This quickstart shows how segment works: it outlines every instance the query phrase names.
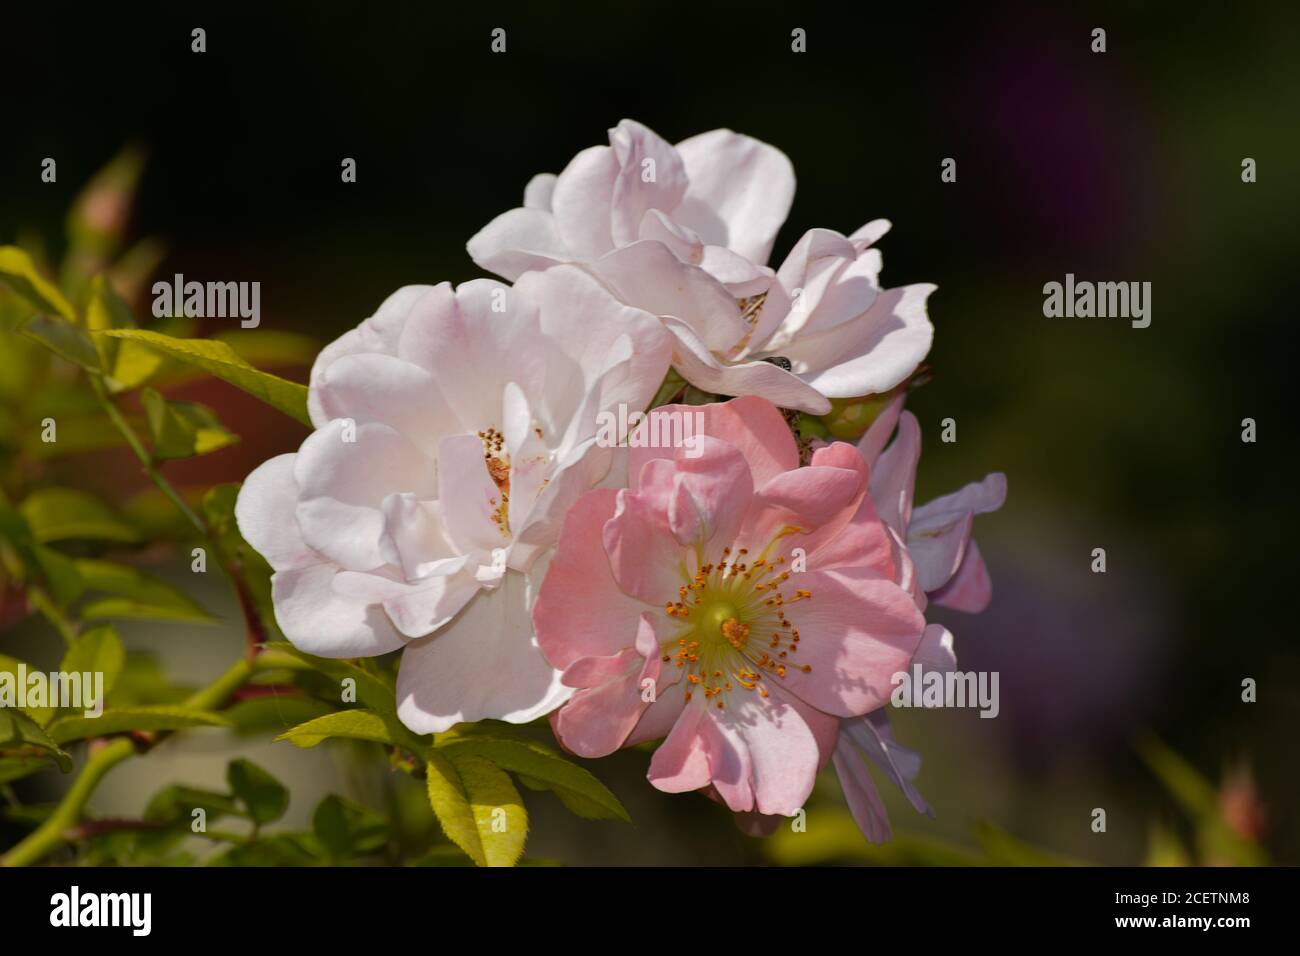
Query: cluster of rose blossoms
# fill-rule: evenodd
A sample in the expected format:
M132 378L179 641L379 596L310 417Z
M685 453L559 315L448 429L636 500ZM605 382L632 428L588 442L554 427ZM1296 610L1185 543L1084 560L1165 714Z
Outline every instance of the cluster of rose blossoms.
M415 732L428 734L487 717L522 724L547 714L562 745L587 758L657 739L647 779L663 792L702 791L737 812L745 828L759 833L802 808L819 769L832 760L855 818L870 840L888 839L889 825L864 757L875 763L923 813L929 808L912 785L920 759L894 741L884 711L895 675L919 661L927 668L954 668L951 633L923 617L928 602L978 612L990 599L988 573L971 537L972 517L1002 505L1006 480L999 474L913 509L920 427L903 405L905 387L931 346L927 284L881 289L878 241L890 224L877 219L847 237L826 228L808 231L776 270L765 264L794 197L794 173L784 153L751 138L720 129L671 145L641 124L626 120L610 131L610 144L580 151L560 175L538 174L526 187L523 206L499 215L467 244L474 262L505 279L400 288L369 319L322 350L311 372L309 406L315 430L295 453L272 458L247 477L236 514L244 537L270 561L277 623L297 648L324 657L363 657L403 650L396 690L399 717ZM600 422L619 409L645 410L670 380L730 401L660 409L699 414L704 430L691 450L598 440ZM825 415L833 400L882 395L883 409L855 444L801 440L790 430L793 414Z

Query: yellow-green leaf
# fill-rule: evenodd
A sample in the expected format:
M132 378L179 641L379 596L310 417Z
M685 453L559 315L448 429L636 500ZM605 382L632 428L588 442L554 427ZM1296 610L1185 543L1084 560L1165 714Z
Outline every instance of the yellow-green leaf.
M105 710L101 717L69 716L55 720L47 729L49 735L56 743L61 744L76 740L130 731L168 731L200 726L227 726L228 720L216 713L182 706L164 705Z
M85 539L134 542L139 538L136 530L113 512L107 505L94 496L79 490L55 487L37 490L29 495L18 508L35 538L40 543L70 539Z
M39 342L64 359L90 371L98 373L101 369L101 358L94 342L85 330L60 318L42 314L31 317L18 329L21 334Z
M75 639L64 655L60 668L63 673L103 673L103 692L105 696L111 690L123 668L125 660L125 649L115 630L109 625L99 625L84 632Z
M76 559L74 565L86 590L102 592L113 596L90 601L81 609L81 616L87 620L120 619L179 620L211 623L215 618L181 590L133 567L96 559Z
M311 748L330 738L344 738L364 740L387 744L392 743L384 719L378 714L362 708L331 713L295 726L279 736L276 740L287 741L301 748Z
M238 437L225 429L211 410L199 404L169 401L153 388L147 388L140 394L146 411L149 432L155 458L162 459L184 458L216 451L238 441Z
M618 798L587 770L563 758L541 745L534 742L475 735L451 738L439 747L439 751L453 758L468 754L488 759L499 767L527 778L530 786L553 790L566 806L577 815L591 819L616 819L631 822L630 817Z
M0 756L9 757L40 756L54 760L64 772L69 772L72 764L71 758L58 744L55 740L24 712L15 708L0 708Z
M76 322L75 310L58 289L40 275L27 253L15 246L0 247L0 281L9 286L36 311L56 314L70 322Z
M18 690L20 679L39 669L14 658L0 654L0 675L10 675L6 678L0 677L0 681L4 681L8 689L0 698L0 707L18 709L25 713L40 726L44 726L53 715L54 708L46 706L35 707L31 706L17 708ZM15 696L12 703L7 699L10 692Z
M307 390L305 386L256 369L237 354L226 343L210 339L180 339L149 331L134 329L113 329L97 334L142 343L167 356L202 369L241 389L306 424L310 424L306 406Z
M430 803L447 837L464 851L480 866L513 866L522 854L527 834L527 817L520 796L506 773L486 759L466 754L450 757L431 749L427 756L427 786Z

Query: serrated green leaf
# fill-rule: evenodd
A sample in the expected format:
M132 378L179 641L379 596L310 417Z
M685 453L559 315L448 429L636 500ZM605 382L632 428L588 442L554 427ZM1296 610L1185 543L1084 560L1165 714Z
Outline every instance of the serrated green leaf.
M103 692L106 696L113 687L125 663L125 649L115 630L109 625L99 625L88 630L77 637L65 653L59 669L66 673L103 673Z
M0 247L0 280L28 303L35 311L57 314L69 322L76 322L75 310L58 289L40 275L27 253L15 246Z
M212 338L227 344L244 360L255 366L296 365L311 365L321 348L320 343L308 336L297 333L258 328L260 329L242 329L216 333Z
M520 796L507 775L488 760L468 754L445 755L435 748L427 753L427 789L431 805L447 837L464 851L480 866L513 866L522 854L527 835L527 816Z
M133 731L169 731L201 726L226 726L229 722L218 713L174 705L158 705L137 707L108 709L99 717L71 716L60 718L51 723L48 729L51 738L60 744L77 740Z
M313 832L327 858L334 863L376 851L386 842L389 828L386 821L372 810L336 795L329 795L322 800L313 813Z
M24 712L10 708L0 708L0 757L15 757L46 756L54 760L65 773L71 770L71 757L60 747L59 743Z
M42 344L64 359L92 372L100 372L102 368L100 355L94 341L84 329L60 318L43 315L36 315L27 320L18 330L21 334Z
M588 819L616 819L631 823L630 817L618 798L587 770L565 759L538 743L477 736L464 736L451 739L439 746L438 750L450 756L469 754L488 759L499 767L527 777L530 782L553 791L572 812Z
M132 543L139 540L138 532L97 498L83 491L65 488L44 488L31 493L18 508L36 541L43 544L53 541L72 539L106 540Z
M323 702L300 693L289 692L243 699L223 711L236 733L247 735L262 735L270 733L280 733L332 712L330 707Z
M307 390L305 386L256 369L237 354L226 343L209 339L180 339L144 330L118 329L97 334L136 341L156 349L167 356L200 368L245 391L305 424L310 424L306 406Z
M311 748L330 738L344 738L370 741L387 744L392 744L384 719L377 713L362 708L331 713L299 725L277 737L276 741L288 741L301 748Z
M153 388L145 388L140 395L146 412L148 429L154 457L161 460L190 457L209 453L228 446L238 441L238 437L227 431L211 410L199 404L169 401Z
M227 779L233 793L242 803L255 823L262 825L279 819L288 810L289 794L286 788L267 771L243 758L231 761L227 770Z

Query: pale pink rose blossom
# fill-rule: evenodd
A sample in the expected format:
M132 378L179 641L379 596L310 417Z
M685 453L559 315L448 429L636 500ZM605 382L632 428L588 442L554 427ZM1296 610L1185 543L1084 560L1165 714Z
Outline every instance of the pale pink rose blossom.
M898 586L888 533L869 503L867 466L854 446L840 443L818 450L809 466L800 467L797 446L781 413L771 403L752 397L703 407L669 406L664 412L704 415L703 437L696 449L630 449L628 488L591 490L571 508L532 613L540 647L575 693L551 721L564 746L585 757L600 756L643 741L665 738L652 758L648 778L659 790L678 792L710 788L731 810L790 815L803 805L819 768L829 758L840 718L869 713L888 700L890 676L911 660L925 623L911 596Z
M812 229L800 239L777 270L767 266L774 239L789 210L795 189L791 162L775 147L722 128L671 145L640 123L626 120L610 131L610 145L583 149L559 175L537 175L525 189L524 206L501 214L469 241L469 253L480 266L508 278L565 262L582 262L624 301L658 315L674 336L673 365L686 380L709 393L763 396L780 406L824 415L831 399L886 392L911 375L930 348L933 331L926 312L926 299L934 287L925 283L884 290L879 284L881 257L874 244L890 228L887 220L874 220L848 237L829 229Z
M309 410L316 429L296 453L272 458L247 477L235 510L243 536L271 563L276 618L286 637L302 650L325 657L373 656L404 649L397 682L398 714L417 733L444 731L457 722L491 718L523 723L550 711L571 693L541 654L532 633L529 609L568 504L605 477L615 450L596 446L599 414L623 404L644 408L668 369L668 337L655 317L615 301L597 281L576 267L526 275L512 288L491 280L403 288L389 297L372 317L322 350L311 373Z

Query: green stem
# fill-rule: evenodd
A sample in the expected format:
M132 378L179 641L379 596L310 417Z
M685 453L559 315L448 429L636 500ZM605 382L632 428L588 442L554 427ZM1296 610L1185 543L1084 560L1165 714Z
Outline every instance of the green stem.
M47 593L38 586L31 585L27 589L27 597L30 602L55 628L60 634L67 645L71 646L78 635L78 626L65 615Z
M178 508L202 536L207 536L208 530L205 524L155 465L153 458L115 404L107 394L99 378L90 377L91 384L99 401L115 427L119 430L153 482Z
M130 737L116 737L91 754L51 815L36 829L0 858L1 866L26 866L39 861L63 842L65 832L77 824L88 800L102 779L110 770L136 753L136 745ZM186 706L199 709L214 709L223 703L258 670L263 669L259 661L242 658L211 684L190 696L185 702Z

